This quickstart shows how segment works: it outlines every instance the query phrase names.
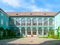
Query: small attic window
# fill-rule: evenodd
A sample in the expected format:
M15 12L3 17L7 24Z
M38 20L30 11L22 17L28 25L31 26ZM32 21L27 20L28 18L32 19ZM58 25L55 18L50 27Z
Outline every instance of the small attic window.
M46 15L46 13L43 14Z
M32 13L29 14L32 15Z
M18 15L17 13L16 15Z

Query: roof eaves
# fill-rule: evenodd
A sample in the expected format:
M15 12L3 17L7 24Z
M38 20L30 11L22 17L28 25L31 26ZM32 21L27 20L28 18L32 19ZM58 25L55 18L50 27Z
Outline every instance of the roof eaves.
M58 11L55 15L55 16L60 13L60 11Z
M8 15L7 13L3 11L4 10L0 8L1 11Z

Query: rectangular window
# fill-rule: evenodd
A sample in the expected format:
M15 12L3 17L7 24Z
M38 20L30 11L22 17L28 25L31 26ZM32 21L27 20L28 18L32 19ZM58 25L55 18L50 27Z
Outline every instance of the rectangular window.
M20 20L21 22L20 18L16 18L15 22L16 20L16 25L20 25Z
M25 18L21 18L21 26L25 26Z
M3 16L3 13L1 11L1 16Z
M49 18L49 26L53 26L53 18Z
M44 26L48 26L48 18L44 18Z
M37 25L37 21L36 18L33 18L32 20L32 24L35 25Z
M8 22L6 22L6 26L8 26Z
M30 26L31 24L31 18L27 18L27 25Z
M1 18L1 23L3 26L3 20Z
M42 18L38 18L38 25L41 26L42 26Z

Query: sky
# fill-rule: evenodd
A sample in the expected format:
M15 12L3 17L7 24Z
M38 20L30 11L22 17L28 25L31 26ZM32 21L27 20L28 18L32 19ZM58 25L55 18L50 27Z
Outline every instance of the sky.
M0 0L0 8L1 8L6 12L56 12L60 11L60 0Z

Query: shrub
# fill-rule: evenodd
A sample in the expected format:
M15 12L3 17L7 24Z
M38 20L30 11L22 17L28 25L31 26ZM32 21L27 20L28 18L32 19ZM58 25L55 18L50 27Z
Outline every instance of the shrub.
M49 38L54 38L54 30L49 30L48 35Z

